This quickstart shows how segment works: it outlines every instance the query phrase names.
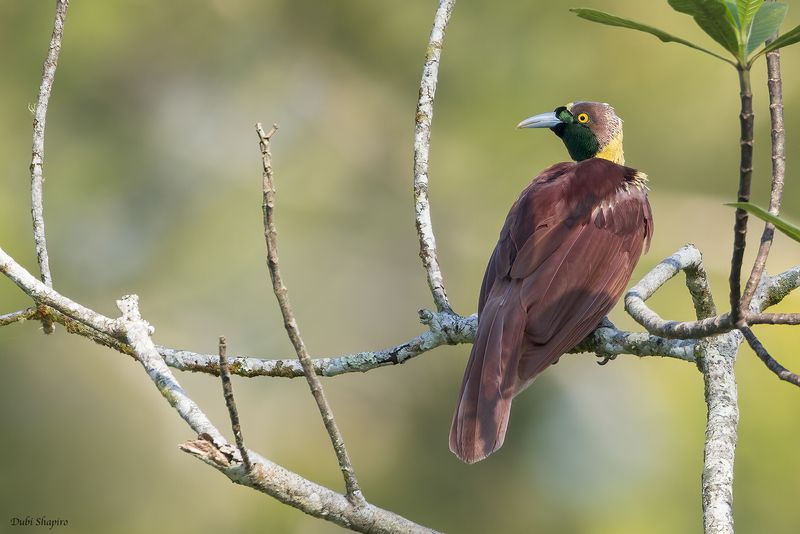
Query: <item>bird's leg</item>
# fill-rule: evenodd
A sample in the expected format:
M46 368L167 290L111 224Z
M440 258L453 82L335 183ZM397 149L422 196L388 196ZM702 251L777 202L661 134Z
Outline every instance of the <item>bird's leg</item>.
M615 360L618 354L605 353L599 352L594 353L598 358L602 358L602 360L597 362L599 365L603 366L611 361ZM615 325L605 316L595 329L596 330L599 328L607 328L616 329Z

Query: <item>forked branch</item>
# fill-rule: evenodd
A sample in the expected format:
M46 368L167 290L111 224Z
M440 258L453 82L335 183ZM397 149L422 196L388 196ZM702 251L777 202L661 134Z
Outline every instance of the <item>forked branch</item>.
M52 287L52 278L49 265L49 259L46 241L43 208L43 171L45 131L47 110L56 72L62 42L65 19L69 5L69 0L57 0L55 18L48 53L44 61L42 77L34 112L31 165L30 163L33 234L37 258L40 267L41 279L46 285ZM53 333L55 329L52 322L45 314L42 319L43 330L47 334Z

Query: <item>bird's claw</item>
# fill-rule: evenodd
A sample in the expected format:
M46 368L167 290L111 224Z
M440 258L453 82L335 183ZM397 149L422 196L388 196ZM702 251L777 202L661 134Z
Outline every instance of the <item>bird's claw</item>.
M598 365L604 366L605 365L609 362L613 360L615 360L618 355L616 354L605 354L607 355L602 355L602 361L597 361Z

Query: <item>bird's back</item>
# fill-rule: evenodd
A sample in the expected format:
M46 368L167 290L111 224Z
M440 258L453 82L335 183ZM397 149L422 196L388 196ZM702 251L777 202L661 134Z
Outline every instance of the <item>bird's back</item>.
M450 435L450 449L463 460L470 463L480 460L501 446L504 439L512 399L540 373L589 334L619 299L643 250L652 236L652 216L646 193L645 176L634 169L599 158L593 158L577 163L559 163L543 171L522 193L509 212L485 273L478 304L478 330L464 377Z

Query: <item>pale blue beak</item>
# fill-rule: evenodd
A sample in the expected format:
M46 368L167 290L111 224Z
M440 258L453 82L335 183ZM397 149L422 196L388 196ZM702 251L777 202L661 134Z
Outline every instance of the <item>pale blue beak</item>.
M557 118L555 112L549 112L536 115L528 118L520 122L517 126L517 128L551 128L563 122Z

